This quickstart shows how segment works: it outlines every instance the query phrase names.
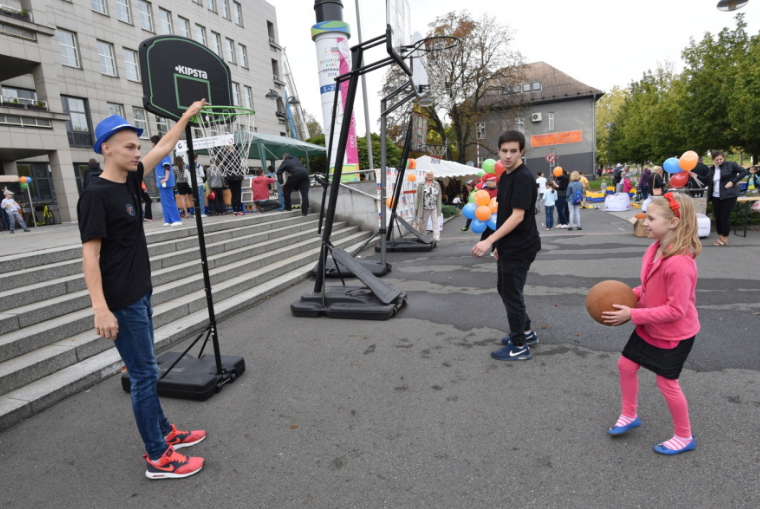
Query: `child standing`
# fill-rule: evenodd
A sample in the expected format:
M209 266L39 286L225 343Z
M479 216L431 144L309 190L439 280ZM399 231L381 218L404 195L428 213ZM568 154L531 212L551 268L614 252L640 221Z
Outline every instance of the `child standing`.
M557 198L557 194L556 190L552 187L547 187L544 193L543 198L545 208L546 222L546 230L548 231L553 229L554 223L554 213L555 205Z
M636 327L624 349L618 363L622 401L622 412L616 424L606 432L615 437L641 425L637 412L638 381L637 372L641 366L655 372L657 384L666 401L674 423L674 437L653 447L656 453L672 455L695 449L696 441L691 431L687 402L677 381L700 328L695 301L695 291L698 273L695 259L701 250L695 209L691 198L680 194L667 193L649 203L644 224L648 237L656 241L647 249L642 262L641 277L642 285L633 290L639 300L637 309L615 304L616 311L603 312L604 323L611 325L619 325L631 320Z
M0 204L0 207L6 212L9 223L10 234L15 234L15 223L16 219L22 227L24 232L28 232L30 231L19 212L20 208L19 204L13 199L14 193L11 191L6 189L4 193L5 197Z

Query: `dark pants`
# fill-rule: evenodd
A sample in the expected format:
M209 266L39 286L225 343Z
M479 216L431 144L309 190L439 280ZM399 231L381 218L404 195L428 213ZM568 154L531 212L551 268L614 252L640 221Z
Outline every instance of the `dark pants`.
M1 209L0 210L0 218L2 222L2 230L6 230L10 229L10 224L7 216L5 210Z
M562 196L557 198L555 205L557 211L558 221L559 225L568 225L567 212L567 201L566 196Z
M228 180L228 186L231 192L231 201L232 207L234 212L243 212L241 198L241 193L242 181Z
M730 233L730 222L731 214L737 201L737 197L722 199L712 197L713 211L716 221L716 228L718 235L728 237Z
M143 218L151 220L153 219L152 212L152 200L148 193L142 190L141 196L145 203L144 214Z
M224 214L225 210L223 195L223 188L212 188L213 193L214 192L215 196L214 200L210 204L210 206L213 206L214 211L218 214Z
M515 346L524 346L524 332L531 329L531 322L526 310L523 294L529 268L535 258L535 254L524 257L499 257L497 264L498 269L497 282L497 290L504 304L510 329L509 336Z
M279 209L281 205L280 203L274 200L260 200L255 202L255 204L258 208L264 212L270 211L272 210Z
M291 174L286 183L282 186L284 203L285 210L291 210L291 194L293 190L298 189L301 196L301 211L304 216L308 214L309 206L309 199L308 195L310 186L308 173L303 172L301 173Z
M466 223L464 227L465 230L468 230L470 227L472 220L473 219L466 219Z

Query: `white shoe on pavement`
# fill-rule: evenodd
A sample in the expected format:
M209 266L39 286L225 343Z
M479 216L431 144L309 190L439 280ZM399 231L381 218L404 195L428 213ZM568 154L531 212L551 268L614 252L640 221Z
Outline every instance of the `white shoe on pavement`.
M164 223L163 226L166 227L171 226L171 223Z

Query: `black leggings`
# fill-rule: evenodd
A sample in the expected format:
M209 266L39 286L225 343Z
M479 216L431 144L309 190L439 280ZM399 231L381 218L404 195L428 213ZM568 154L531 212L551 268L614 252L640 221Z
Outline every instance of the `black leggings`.
M234 212L243 212L241 198L241 193L242 181L228 180L228 186L231 192L231 201L232 207Z
M737 197L722 199L712 197L713 211L716 221L716 229L719 236L729 237L731 224L730 223L731 215L737 201Z

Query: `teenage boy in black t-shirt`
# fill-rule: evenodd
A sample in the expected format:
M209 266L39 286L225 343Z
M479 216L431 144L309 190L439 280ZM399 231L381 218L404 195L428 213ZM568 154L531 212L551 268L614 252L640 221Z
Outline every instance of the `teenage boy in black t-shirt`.
M140 187L142 179L173 149L191 117L197 114L206 103L202 100L193 104L176 124L142 160L139 137L143 130L133 127L116 114L97 124L94 151L104 156L105 162L102 174L92 180L81 196L78 205L79 224L82 243L84 276L93 307L96 333L105 338L112 339L130 375L132 407L137 426L146 448L147 478L154 479L187 477L200 471L204 462L203 458L189 457L176 453L175 449L193 445L205 439L205 431L180 431L165 418L157 394L158 368L155 357L152 319L150 265L140 209Z
M510 328L509 336L502 338L503 348L491 353L493 359L513 361L531 359L530 346L538 343L537 334L531 328L531 322L526 311L523 293L529 267L542 247L533 212L537 201L537 187L532 173L522 161L525 145L525 137L520 131L506 131L499 138L498 142L500 159L506 170L501 176L498 195L497 229L491 236L475 245L470 254L480 258L495 248L494 255L497 261L497 289L504 303Z

